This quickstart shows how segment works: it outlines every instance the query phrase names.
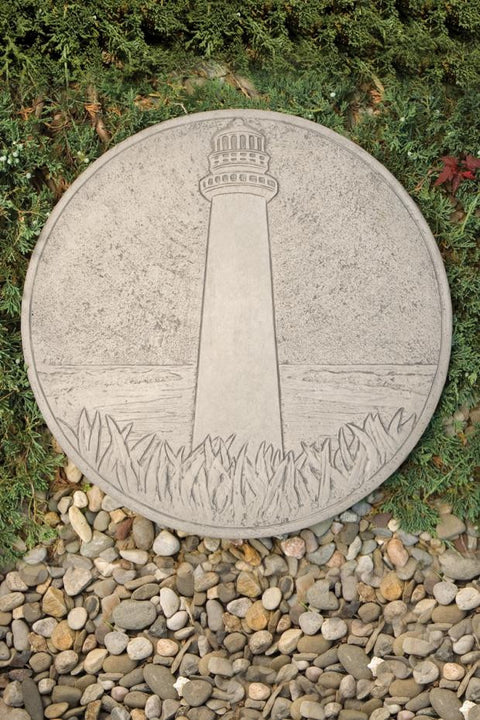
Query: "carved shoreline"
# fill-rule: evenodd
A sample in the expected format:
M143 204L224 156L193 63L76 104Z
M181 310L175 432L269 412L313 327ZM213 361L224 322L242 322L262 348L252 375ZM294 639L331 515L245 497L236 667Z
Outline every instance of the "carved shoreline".
M183 447L176 451L156 434L147 435L139 440L131 441L132 422L121 428L111 415L96 412L91 419L85 407L80 414L76 430L60 419L65 436L83 459L101 476L115 479L120 490L128 496L141 498L150 504L168 506L169 514L183 515L186 509L212 523L241 525L248 518L250 524L280 523L311 512L314 508L325 509L343 495L346 484L353 492L360 487L391 458L409 435L416 421L415 414L405 417L405 409L400 407L389 421L369 412L361 424L348 423L340 428L337 436L325 440L319 445L302 443L302 451L297 455L292 451L284 453L263 442L252 454L252 449L244 445L238 453L232 450L234 436L226 439L208 437L194 449Z

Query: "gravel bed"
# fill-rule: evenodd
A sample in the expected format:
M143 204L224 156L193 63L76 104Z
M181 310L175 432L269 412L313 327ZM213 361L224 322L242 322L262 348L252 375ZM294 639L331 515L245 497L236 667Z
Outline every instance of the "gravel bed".
M204 538L163 529L120 505L94 485L85 492L72 482L48 500L47 524L58 529L58 538L48 546L37 546L0 576L0 719L5 720L145 720L284 719L395 720L478 720L480 716L480 556L477 550L479 528L467 526L442 505L437 537L403 533L394 517L376 512L378 493L339 516L291 536L244 541ZM70 478L80 482L79 472L70 465Z

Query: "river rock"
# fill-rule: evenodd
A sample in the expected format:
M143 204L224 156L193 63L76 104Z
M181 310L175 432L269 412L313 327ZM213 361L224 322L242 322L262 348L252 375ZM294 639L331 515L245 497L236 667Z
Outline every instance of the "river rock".
M238 576L236 584L237 588L237 592L241 595L246 596L250 598L256 598L262 593L260 585L258 581L253 574L245 571L241 571Z
M58 588L50 586L43 597L42 604L42 609L45 614L58 618L64 617L68 611L65 602L64 593Z
M429 696L430 702L432 706L440 718L444 718L446 720L464 720L464 717L460 710L462 703L453 691L441 688L433 688L430 692Z
M182 688L182 696L191 707L198 707L204 704L208 700L212 693L212 686L209 682L199 679L188 681Z
M406 637L403 642L403 651L407 654L423 657L430 655L434 652L435 648L431 643L426 640L420 638L412 637Z
M29 633L30 631L28 625L21 619L16 619L12 621L11 627L13 636L13 643L16 650L21 652L26 651L30 649Z
M255 631L259 631L264 629L267 627L269 619L269 612L265 610L264 606L260 600L253 603L248 609L245 615L245 619L248 627Z
M468 555L463 555L454 550L448 549L439 556L439 562L444 573L450 578L454 580L470 580L480 575L480 554L479 552Z
M427 660L419 663L414 667L413 672L413 676L416 682L420 685L424 685L432 683L438 678L440 672L438 667L434 662Z
M331 618L327 618L323 623L321 628L321 632L324 638L330 641L337 640L345 636L348 632L348 628L344 620L338 617L333 617Z
M174 686L175 678L169 669L160 665L147 664L144 669L144 677L145 681L152 691L163 700L170 699L178 699L178 694Z
M325 711L321 704L317 702L307 700L300 703L300 711L301 717L306 718L310 720L324 720L325 716Z
M62 620L57 624L52 633L51 637L51 641L54 647L59 650L62 651L68 650L73 647L75 637L75 633L68 625L67 620Z
M448 540L461 534L465 531L466 527L462 520L451 514L445 514L440 516L440 520L436 528L438 538L444 540Z
M18 573L22 581L29 587L36 586L46 581L48 577L48 570L45 564L36 564L32 565L26 564L21 566Z
M24 603L25 598L23 593L16 591L0 596L0 612L9 612L20 606Z
M472 610L480 606L480 592L477 588L473 587L465 587L458 591L455 598L455 601L458 607L462 610Z
M262 601L263 607L267 610L275 610L279 606L282 599L282 593L278 587L271 587L266 589L262 595Z
M68 674L77 665L78 661L78 654L73 650L65 650L57 654L54 659L54 663L55 669L59 675Z
M319 632L320 629L324 620L323 616L318 613L312 612L307 612L301 613L298 619L299 625L303 633L307 635L314 635Z
M282 633L278 642L278 648L280 652L287 655L291 653L296 649L298 641L302 635L302 631L299 629L289 629Z
M442 581L435 584L432 589L433 594L438 603L442 605L447 605L451 604L454 600L458 590L457 586L453 583L446 581Z
M180 550L180 543L177 537L167 530L163 529L156 537L153 544L153 552L157 555L164 557L173 556Z
M180 606L180 600L178 596L170 587L165 587L160 590L160 605L166 618L171 618L178 610Z
M117 631L113 631L108 633L104 637L104 642L108 652L114 655L119 655L124 652L126 648L129 641L128 634Z
M114 622L119 626L127 630L141 630L151 625L154 621L156 617L156 607L149 601L123 600L113 610L112 616Z
M13 681L6 685L3 691L3 702L10 707L20 707L24 704L24 700L21 683L18 681Z
M372 678L372 674L368 665L370 661L363 648L346 643L338 646L338 659L347 672L357 680L364 679L368 680Z
M67 618L67 622L69 626L72 630L78 630L82 629L87 621L88 617L87 611L83 606L79 606L72 609L68 614Z
M154 541L154 527L151 521L139 515L136 515L132 525L132 534L136 547L147 551L151 549Z
M250 637L248 642L250 650L253 655L263 654L272 644L273 640L273 636L267 629L262 631L254 632Z
M92 537L92 530L87 521L85 516L77 506L73 505L68 510L69 519L73 529L83 542L87 543L91 541Z
M153 650L153 645L148 638L142 637L137 637L132 639L128 642L127 649L127 653L129 657L133 660L142 660L148 657L152 654Z
M69 567L63 577L64 588L67 595L74 597L83 591L92 581L92 575L90 570L77 567Z
M98 558L98 556L106 550L113 546L114 542L113 538L99 531L94 530L90 541L81 543L80 554L88 558Z
M407 563L409 559L409 554L401 541L397 538L394 538L388 542L387 549L387 554L389 558L393 565L400 568L404 567Z
M84 660L84 671L90 674L94 674L100 670L108 653L107 649L99 648L95 648L88 653Z
M403 583L393 571L383 576L380 585L380 592L386 600L391 601L401 598L403 589Z
M32 720L43 720L44 714L44 709L42 699L36 682L32 679L27 677L22 682L22 690L24 698L24 707L29 714Z

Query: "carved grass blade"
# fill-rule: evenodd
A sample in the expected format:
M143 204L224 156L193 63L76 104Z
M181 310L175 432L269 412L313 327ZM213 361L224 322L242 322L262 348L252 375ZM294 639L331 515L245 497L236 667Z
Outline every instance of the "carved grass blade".
M59 418L59 423L66 437L69 442L77 451L79 450L78 443L78 437L76 433L66 422Z
M123 491L135 496L135 494L138 490L138 479L136 467L130 455L126 440L130 431L131 427L121 430L111 416L107 415L105 417L112 441L112 447L115 458L115 470L118 481Z
M391 420L388 429L389 433L393 436L398 436L402 422L403 417L404 413L404 408L402 407L396 411Z
M81 412L80 417L78 423L78 431L77 429L79 453L85 458L89 450L89 444L91 429L91 425L88 414L84 407Z
M375 471L371 469L370 460L366 446L361 446L357 454L354 467L352 469L349 476L349 480L352 490L360 487L373 473Z
M347 426L358 439L360 443L365 449L367 452L368 457L373 467L378 467L381 463L381 459L375 443L365 431L352 423L347 424Z
M375 442L382 463L385 463L389 457L393 455L395 451L395 444L386 431L377 412L377 414L373 415L369 414L365 420L364 425L364 429Z
M340 454L341 467L337 469L344 469L348 473L354 465L355 459L355 455L351 449L351 437L349 440L346 433L348 429L343 425L338 432L338 442L339 446L338 451Z
M143 437L139 440L131 447L130 452L131 455L137 463L141 464L154 454L159 443L160 442L158 438L155 434L150 434Z

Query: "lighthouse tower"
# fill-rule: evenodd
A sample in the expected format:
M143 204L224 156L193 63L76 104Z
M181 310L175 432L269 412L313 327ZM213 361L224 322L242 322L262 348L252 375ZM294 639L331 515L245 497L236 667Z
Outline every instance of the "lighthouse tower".
M276 449L283 449L280 407L280 398L267 209L267 203L278 193L277 181L268 174L269 157L265 150L265 136L240 120L234 120L228 127L214 135L209 160L210 173L200 181L200 192L211 203L199 351L193 438L194 448L208 436L225 438L235 434L235 449L247 443L252 455L263 441Z

